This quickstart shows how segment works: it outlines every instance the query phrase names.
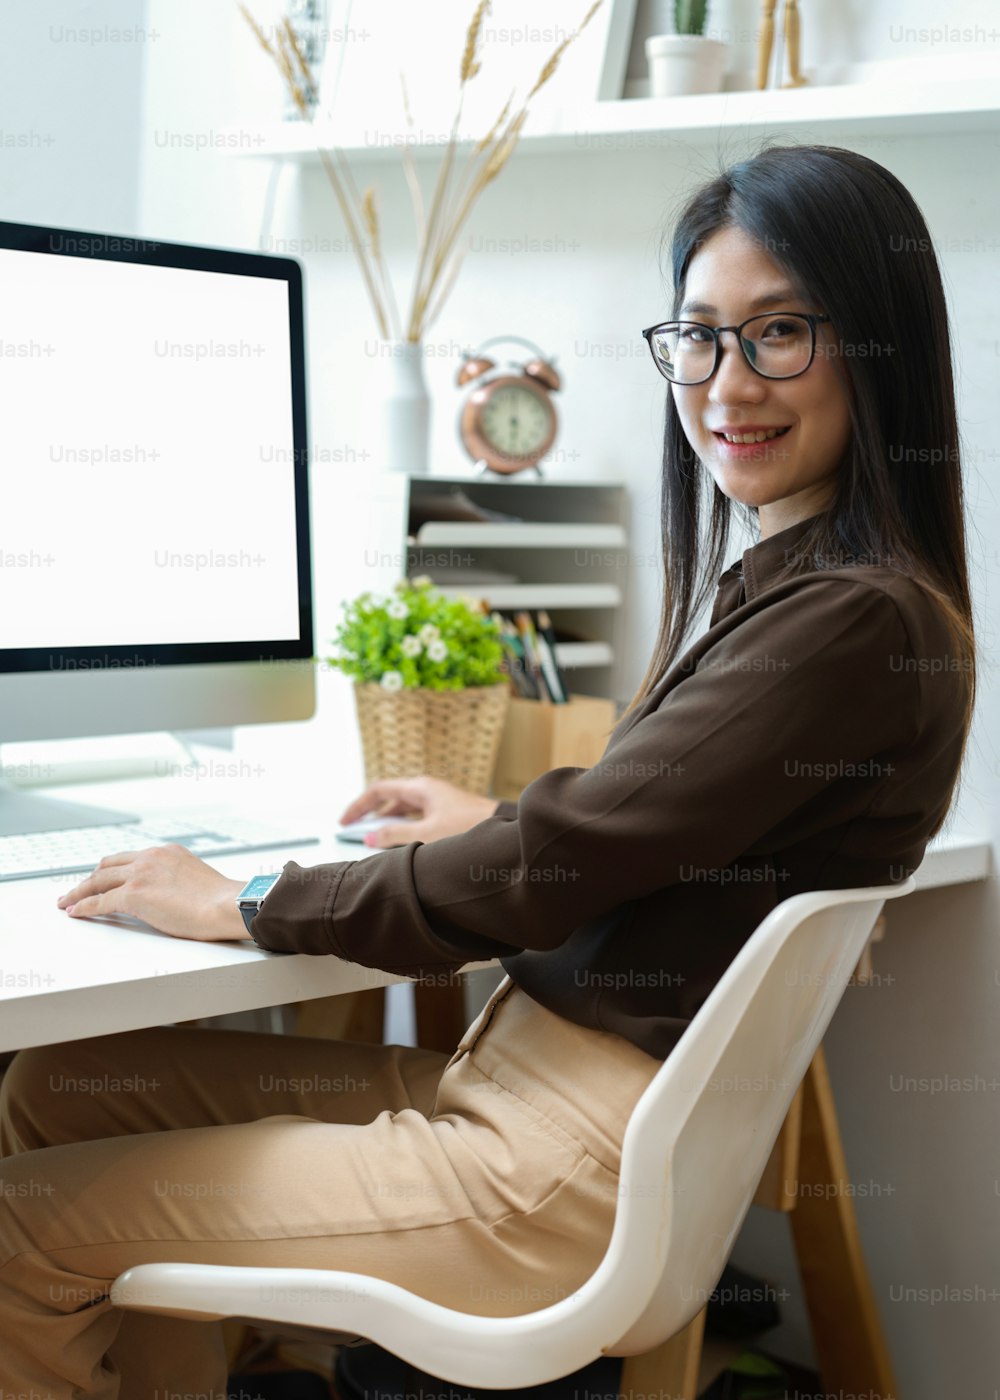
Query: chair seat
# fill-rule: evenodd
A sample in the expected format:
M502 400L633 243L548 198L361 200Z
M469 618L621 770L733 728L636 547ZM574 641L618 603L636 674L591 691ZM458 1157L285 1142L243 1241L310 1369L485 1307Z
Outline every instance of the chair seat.
M913 877L896 885L792 895L770 912L736 955L636 1104L623 1139L616 1218L606 1253L592 1276L570 1296L537 1311L512 1317L482 1317L446 1308L383 1279L342 1271L229 1267L180 1263L149 1263L125 1271L111 1288L115 1306L180 1316L272 1322L372 1340L422 1371L452 1383L487 1388L525 1388L567 1376L601 1356L641 1356L674 1336L696 1317L719 1280L794 1095L815 1053L886 900L908 894L916 887Z

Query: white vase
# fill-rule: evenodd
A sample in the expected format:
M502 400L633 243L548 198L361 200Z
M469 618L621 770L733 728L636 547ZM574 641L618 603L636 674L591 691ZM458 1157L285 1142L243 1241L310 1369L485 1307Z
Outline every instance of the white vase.
M648 37L645 44L650 76L650 92L652 97L666 97L720 91L727 52L725 43L698 35L661 34Z
M374 469L424 475L429 474L430 401L425 376L425 358L421 343L377 340L371 371L368 423Z

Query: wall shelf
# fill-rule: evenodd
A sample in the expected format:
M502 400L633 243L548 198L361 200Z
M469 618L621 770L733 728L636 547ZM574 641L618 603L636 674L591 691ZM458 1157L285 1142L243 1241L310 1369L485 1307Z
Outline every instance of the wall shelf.
M556 644L556 654L559 665L564 669L574 669L589 666L609 666L613 663L614 655L611 645L605 642L596 641L594 642L562 642Z
M622 602L622 591L616 584L584 583L519 583L515 584L465 585L438 585L444 595L452 598L467 595L484 596L491 608L504 610L515 608L577 609L582 608L619 608Z
M883 77L862 82L788 89L749 90L661 99L642 98L592 103L526 120L519 149L534 153L608 151L662 147L678 140L718 139L719 131L756 133L765 130L800 132L804 128L821 128L827 136L863 132L903 136L1000 130L1000 74L978 71L964 78L930 81L925 77ZM255 158L279 157L306 164L318 161L317 140L332 143L332 131L318 123L315 131L300 123L276 121L253 130L243 126L230 146L241 156ZM416 159L433 157L444 149L442 140L407 141L396 134L344 123L337 128L340 147L352 160L397 160L406 144ZM464 135L460 149L467 149L482 133Z
M338 509L335 491L317 503L317 518L325 519L326 558L336 562L336 578L320 585L339 595L351 597L361 579L371 591L388 593L399 578L428 574L446 596L483 597L494 610L546 609L557 635L557 656L573 693L623 700L618 659L621 654L622 613L634 568L627 532L629 505L625 485L608 477L552 481L523 473L510 477L463 474L422 476L384 470L360 478L351 510ZM509 521L461 522L426 518L453 485L476 507L517 517ZM511 581L477 584L457 577L463 572L506 574ZM411 519L421 521L417 543L411 530Z
M416 533L413 545L419 549L440 546L482 548L489 547L520 548L576 547L603 548L625 548L626 536L624 526L617 524L555 522L463 523L442 521L425 523Z

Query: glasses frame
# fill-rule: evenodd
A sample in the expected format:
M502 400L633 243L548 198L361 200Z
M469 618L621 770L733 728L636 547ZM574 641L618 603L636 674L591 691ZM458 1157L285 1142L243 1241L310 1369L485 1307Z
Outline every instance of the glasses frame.
M755 314L737 325L717 327L708 326L703 323L674 318L654 325L642 331L642 336L646 341L658 372L670 383L679 387L695 387L709 381L715 374L720 364L722 351L720 336L725 331L734 332L744 361L754 373L766 379L781 382L798 377L810 368L815 356L816 346L816 325L830 322L831 316L824 314L775 311ZM808 323L811 337L811 347L808 361L802 369L790 375L768 375L752 364L747 355L742 336L742 329L752 321L782 316L795 317ZM669 377L663 369L652 346L651 336L655 332L671 325L696 325L712 334L714 341L714 359L710 371L700 380L682 383Z

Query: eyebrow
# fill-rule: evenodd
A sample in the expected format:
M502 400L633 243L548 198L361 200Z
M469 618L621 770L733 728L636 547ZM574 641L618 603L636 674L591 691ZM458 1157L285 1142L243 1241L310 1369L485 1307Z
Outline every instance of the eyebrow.
M749 309L752 311L765 308L776 304L800 299L796 291L792 288L786 286L767 293L749 303ZM716 307L702 302L694 301L687 301L677 314L690 313L713 315L718 311Z

